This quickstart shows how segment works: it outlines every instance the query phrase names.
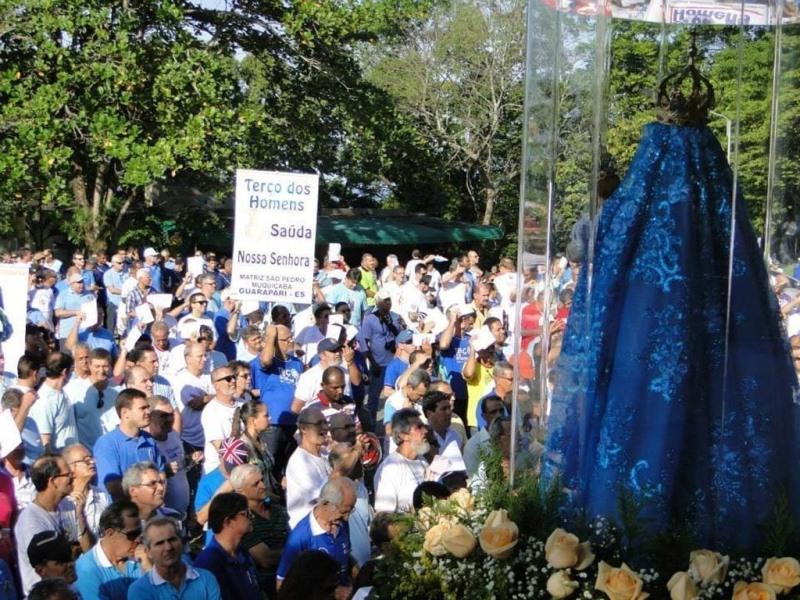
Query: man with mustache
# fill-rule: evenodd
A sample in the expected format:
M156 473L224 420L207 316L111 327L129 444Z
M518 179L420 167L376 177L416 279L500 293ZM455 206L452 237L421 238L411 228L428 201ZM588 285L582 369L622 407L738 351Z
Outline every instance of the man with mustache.
M390 453L379 467L375 476L375 512L410 512L413 508L413 493L417 486L425 480L427 465L422 457L431 449L426 439L427 429L417 411L411 408L403 408L394 413L391 422L391 436L397 447Z

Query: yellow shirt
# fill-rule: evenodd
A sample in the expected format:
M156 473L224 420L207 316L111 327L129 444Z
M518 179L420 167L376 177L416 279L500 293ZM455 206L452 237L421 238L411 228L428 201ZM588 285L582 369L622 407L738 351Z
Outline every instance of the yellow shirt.
M486 367L478 361L476 368L476 373L472 380L467 381L468 402L467 411L467 425L471 427L477 427L477 409L480 399L487 394L493 381L492 372L492 367Z

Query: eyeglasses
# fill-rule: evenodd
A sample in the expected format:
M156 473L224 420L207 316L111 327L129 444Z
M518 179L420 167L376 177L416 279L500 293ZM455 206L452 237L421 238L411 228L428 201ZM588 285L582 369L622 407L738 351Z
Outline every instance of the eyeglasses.
M90 455L88 455L83 458L70 462L67 464L72 465L82 463L88 465L92 465L95 461L94 457Z
M237 376L233 375L227 375L214 380L214 383L225 381L227 382L231 382L235 380Z
M311 425L317 427L323 427L328 425L327 421L323 419L324 420L309 422L302 422L299 424L307 425Z
M96 408L101 410L104 406L104 393L102 390L98 390L98 398Z
M200 342L209 341L210 338L209 338L205 336L201 336L197 338L197 341Z
M254 513L249 509L245 509L247 510L240 511L236 513L236 517L243 516L241 515L246 516L248 520L252 520L254 516Z
M137 485L140 486L149 487L154 490L159 486L165 487L166 486L166 482L161 480L155 480L147 482L143 482Z
M206 305L208 304L208 301L206 300L202 300L204 301L194 301L193 304Z
M142 528L140 527L133 530L128 531L120 530L116 530L120 533L125 536L128 540L132 542L137 540L142 534Z
M52 479L55 479L54 480L59 478L64 477L68 478L70 480L74 480L74 475L70 472L66 472L68 473L61 473L53 476Z

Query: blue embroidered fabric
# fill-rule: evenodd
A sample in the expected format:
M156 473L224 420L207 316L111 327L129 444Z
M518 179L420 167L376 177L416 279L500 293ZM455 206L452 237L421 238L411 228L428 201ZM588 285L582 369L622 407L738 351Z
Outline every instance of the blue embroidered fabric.
M589 516L618 517L618 499L623 488L645 501L642 516L652 532L663 531L677 520L691 519L698 542L717 549L755 547L759 540L759 525L772 516L779 494L786 494L796 517L800 517L800 435L800 407L797 403L797 380L760 250L740 196L735 201L733 266L730 299L728 294L732 214L733 176L718 142L708 128L651 123L647 126L626 177L604 206L598 224L591 278L585 264L577 287L559 361L549 417L544 476L559 474L575 506ZM731 318L726 326L729 299Z

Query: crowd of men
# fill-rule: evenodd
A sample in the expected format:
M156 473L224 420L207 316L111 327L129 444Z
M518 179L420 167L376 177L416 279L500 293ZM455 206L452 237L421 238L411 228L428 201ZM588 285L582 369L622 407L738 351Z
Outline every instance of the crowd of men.
M419 508L423 493L444 496L466 485L478 489L486 481L482 461L493 446L510 466L511 398L518 398L518 466L534 467L542 448L537 439L538 402L537 363L555 358L579 269L578 263L557 259L549 344L541 344L544 297L541 268L519 269L509 257L484 270L474 249L451 260L414 251L406 263L390 253L382 269L373 255L364 253L358 267L349 267L340 255L316 264L312 306L239 302L230 291L232 263L209 252L186 260L147 247L140 258L135 248L90 256L75 251L68 266L47 250L35 253L25 249L2 259L29 264L30 274L25 352L16 365L16 375L2 377L0 423L0 598L198 598L362 598L368 595L381 546L394 535L398 516ZM519 307L521 350L510 342Z

